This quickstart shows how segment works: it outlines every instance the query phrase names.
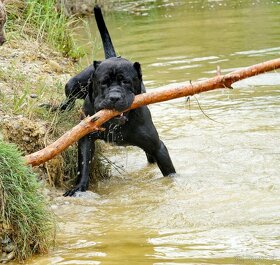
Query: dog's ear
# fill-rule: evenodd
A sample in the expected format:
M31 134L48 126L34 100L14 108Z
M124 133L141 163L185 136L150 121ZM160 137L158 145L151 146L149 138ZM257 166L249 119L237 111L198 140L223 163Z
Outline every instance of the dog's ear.
M136 71L137 71L138 77L141 81L142 79L142 73L141 66L139 62L135 62L133 65Z
M92 97L93 91L93 77L94 71L91 75L89 80L88 81L88 94L90 102L93 103L93 95Z
M137 72L139 81L137 81L135 85L137 86L135 86L136 88L136 94L141 94L142 92L143 83L142 80L142 75L141 66L139 62L135 62L133 65L133 66L136 71ZM145 89L144 90L145 92Z
M91 103L93 103L94 99L93 101L93 94L94 86L93 88L94 84L93 80L94 78L94 74L96 70L101 63L103 61L93 61L93 71L91 75L90 79L88 83L88 92L89 98Z
M94 61L93 64L95 71L101 63L101 61Z
M93 83L90 83L88 91L90 93L88 94L90 102L93 103L94 102L92 94L93 92Z
M94 84L93 79L94 79L94 75L96 68L100 65L101 61L94 61L93 64L93 70L88 81L88 94L90 102L93 103L94 99L93 101L93 88Z

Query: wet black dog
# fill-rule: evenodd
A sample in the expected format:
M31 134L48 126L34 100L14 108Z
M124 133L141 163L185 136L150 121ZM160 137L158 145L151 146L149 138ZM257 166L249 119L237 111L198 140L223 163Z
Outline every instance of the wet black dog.
M137 62L133 63L121 57L117 57L100 9L97 5L94 9L95 16L102 40L106 59L102 62L96 61L90 66L74 77L66 84L65 90L67 98L65 102L59 107L62 111L73 106L77 98L85 99L84 106L84 111L85 115L92 115L102 109L115 109L121 112L127 109L132 103L135 95L146 92L142 80L141 65ZM119 145L132 145L137 146L145 151L149 163L157 163L163 175L167 176L176 172L171 160L167 149L164 144L159 138L157 131L153 123L149 109L145 106L124 113L119 117L113 119L104 124L105 131L87 135L78 141L78 174L77 185L72 189L66 192L63 196L70 196L74 195L76 191L83 191L87 190L89 182L90 164L93 157L95 147L94 144L95 140L100 139L109 142L113 142Z

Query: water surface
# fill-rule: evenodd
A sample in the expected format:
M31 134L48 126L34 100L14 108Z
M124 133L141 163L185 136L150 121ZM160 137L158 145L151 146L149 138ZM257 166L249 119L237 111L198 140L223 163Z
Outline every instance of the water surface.
M280 258L280 72L276 71L236 83L233 90L223 90L205 93L189 99L183 98L150 106L155 124L168 149L179 174L173 178L162 178L158 168L147 164L144 153L135 147L117 148L117 155L109 148L107 156L122 169L119 174L115 169L111 179L99 183L95 192L88 198L58 198L53 207L59 218L58 245L49 255L32 259L26 264L130 264L172 265L179 264L279 264ZM141 62L146 87L149 92L156 87L212 77L218 67L225 73L267 60L280 57L280 6L279 1L148 1L114 1L114 12L107 12L105 18L118 54L133 61ZM94 59L103 59L100 40L93 21L89 21L91 33L81 30L75 32L89 54L82 63L86 65ZM93 38L97 40L96 49L92 52L90 42Z

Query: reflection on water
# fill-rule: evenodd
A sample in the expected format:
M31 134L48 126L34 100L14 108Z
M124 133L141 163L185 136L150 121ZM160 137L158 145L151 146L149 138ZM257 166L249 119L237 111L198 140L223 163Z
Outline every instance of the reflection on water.
M52 207L59 217L58 245L49 255L33 259L26 264L153 264L157 265L194 264L279 264L280 254L280 77L279 70L236 83L233 90L215 91L198 95L189 99L179 99L150 106L154 121L162 138L168 147L179 175L173 178L162 178L157 167L147 165L144 153L136 148L118 148L118 155L110 155L111 159L124 169L123 174L115 173L111 179L100 183L96 193L88 193L89 198L57 198ZM115 1L114 7L119 11L107 14L106 19L118 53L129 59L141 62L147 89L171 83L185 82L213 76L218 65L226 73L235 69L278 57L280 53L279 1ZM95 27L91 20L92 36L96 36ZM99 59L103 57L102 50L94 55ZM86 38L87 33L80 33L81 40ZM83 63L93 61L90 55Z

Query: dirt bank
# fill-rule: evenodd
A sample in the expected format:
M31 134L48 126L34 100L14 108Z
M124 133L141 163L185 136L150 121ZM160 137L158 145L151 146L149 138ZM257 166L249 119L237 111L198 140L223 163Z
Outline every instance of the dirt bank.
M0 46L0 138L10 142L16 143L23 153L28 153L33 152L43 147L51 141L60 131L72 126L71 122L62 124L61 128L56 129L55 124L59 123L60 119L57 114L49 112L39 107L40 103L51 102L58 103L63 99L64 95L63 87L67 80L77 71L74 64L70 59L63 57L60 53L56 52L45 44L28 37L13 36L8 34L8 41L2 46ZM61 156L34 170L42 181L51 185L63 185L64 181L67 177L64 170L65 159ZM15 246L9 237L5 227L0 226L0 261L6 262L16 257ZM72 121L76 124L79 120L79 115L77 114Z
M45 44L36 42L35 40L11 39L4 46L0 47L0 95L1 99L0 104L0 125L1 133L5 140L16 143L24 153L28 153L33 152L43 147L63 132L79 121L79 113L71 114L71 118L66 121L65 117L67 114L59 115L47 111L39 107L41 103L51 102L57 105L64 97L64 86L68 79L76 73L75 66L71 60L54 51ZM52 183L57 184L64 178L64 173L60 171L63 165L63 159L58 158L42 167Z

